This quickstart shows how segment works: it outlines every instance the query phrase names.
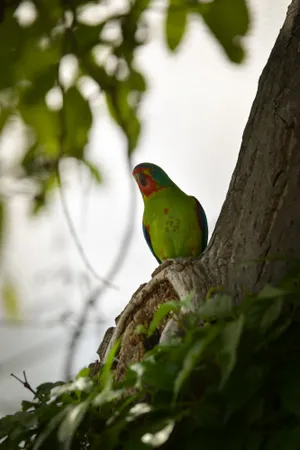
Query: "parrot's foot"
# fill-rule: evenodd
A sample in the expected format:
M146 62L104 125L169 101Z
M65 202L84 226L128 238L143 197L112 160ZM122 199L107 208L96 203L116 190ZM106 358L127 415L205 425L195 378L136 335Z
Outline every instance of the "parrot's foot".
M155 276L167 267L171 265L175 262L176 262L176 259L168 259L164 261L154 270L154 271L151 276L152 276L152 279Z
M155 276L167 267L174 264L176 265L174 267L175 271L180 272L188 265L196 258L192 257L179 257L177 258L171 258L166 260L157 267L152 274L152 278Z

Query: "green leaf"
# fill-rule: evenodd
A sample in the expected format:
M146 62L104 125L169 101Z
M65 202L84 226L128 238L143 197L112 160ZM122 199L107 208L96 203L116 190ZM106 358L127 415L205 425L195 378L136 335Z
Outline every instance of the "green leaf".
M65 153L78 159L83 159L85 147L88 141L89 132L92 124L92 115L88 101L84 99L84 98L76 87L73 86L67 90L64 97L65 130L65 148L64 146Z
M1 23L0 28L0 60L5 62L5 70L0 70L0 90L11 87L14 80L14 72L16 64L18 63L21 55L22 37L22 30L20 26L19 26L15 17L13 17L13 10L6 12L4 19Z
M29 413L25 412L20 412L20 411L12 415L8 415L0 419L0 440L8 435L11 439L12 437L16 439L24 433L24 431L28 431L33 428L37 424L37 420L35 416Z
M142 324L138 324L135 329L135 333L138 334L142 334L147 335L148 331L146 327Z
M89 367L85 367L81 369L76 376L76 379L81 378L85 378L89 377L90 373L90 369Z
M139 92L145 92L147 87L146 81L145 78L142 73L134 69L133 68L130 72L128 80L129 85L130 83L130 88Z
M30 105L24 104L20 105L20 112L25 124L32 128L36 138L35 147L38 151L37 153L40 158L46 157L57 157L60 149L59 143L60 133L60 120L58 112L56 111L49 110L45 101Z
M20 316L20 304L15 284L9 279L6 279L3 284L2 289L2 296L3 306L5 314L8 319L18 319Z
M282 299L278 298L272 301L269 307L265 312L262 318L261 324L261 328L264 333L269 329L278 318L281 312L283 304Z
M187 25L187 15L188 11L184 3L179 0L171 0L168 7L165 26L165 33L169 49L172 51L176 50L182 39L185 33Z
M3 201L0 196L0 260L1 258L2 251L4 239L4 233L5 215L5 206L4 201Z
M89 400L85 400L85 401L78 404L69 408L67 413L65 416L63 421L60 426L58 430L58 440L64 444L64 450L70 450L74 434L82 421L86 413L89 406Z
M72 406L69 406L65 408L52 418L43 430L38 436L33 447L33 450L38 450L41 448L45 448L41 446L45 443L46 440L53 432L59 425L69 411L71 407Z
M13 108L10 106L5 106L1 104L1 100L0 103L0 132L2 131L4 127L7 123L13 112Z
M108 385L94 398L93 402L93 406L100 407L112 402L114 403L121 398L124 397L126 391L123 389L113 389Z
M77 44L80 48L82 52L87 52L96 45L100 43L100 34L106 22L100 24L94 25L89 25L78 22L77 26L73 31Z
M179 311L180 311L181 306L180 302L176 301L170 301L159 305L159 306L155 312L152 320L149 327L148 332L148 337L152 336L162 321L170 312Z
M46 66L44 71L40 73L37 80L33 80L29 85L22 89L21 95L21 99L22 103L30 105L34 105L35 103L39 103L44 101L46 95L55 85L57 78L57 65L52 64Z
M201 339L196 342L190 349L184 359L182 368L178 374L175 380L174 387L174 392L173 401L176 401L180 390L183 384L191 374L197 363L198 363L209 344L214 340L218 333L217 327L210 327L207 331L206 335Z
M24 400L22 402L22 411L25 412L29 410L35 409L38 405L38 403L28 401Z
M150 433L150 432L146 433L142 436L141 441L145 444L149 445L154 448L162 446L169 438L174 429L175 425L175 421L173 420L167 420L166 423L162 424L163 426L162 428L158 427L161 428L155 432Z
M300 385L299 381L300 377L300 362L296 361L284 367L277 376L278 380L278 387L283 404L285 408L293 414L300 418Z
M220 389L223 389L235 365L237 357L237 351L242 333L244 325L244 317L242 314L238 319L234 321L227 324L224 328L222 335L221 347L220 352L220 360L221 364L222 376L220 384Z
M120 346L120 340L117 340L112 347L109 352L104 365L101 372L101 379L100 377L102 388L104 389L111 386L112 384L112 376L111 369Z
M218 318L227 318L232 315L233 307L232 297L224 293L217 293L212 297L204 303L197 309L197 313L202 319L207 320L214 320Z
M37 398L45 402L49 401L52 389L56 388L56 387L64 385L65 383L61 381L57 381L59 382L47 382L42 384L37 387L36 392L37 393L36 398Z
M272 434L264 447L265 450L299 450L300 446L300 426L294 427L286 427L281 429L277 431L275 430Z
M74 381L67 383L62 383L62 385L58 385L57 389L54 391L54 395L59 396L65 393L76 392L76 393L83 392L89 392L92 390L93 386L93 382L91 378L89 377L79 377L74 380Z
M251 431L248 436L246 442L245 446L245 450L260 450L262 447L264 441L264 437L263 433L259 433L257 432Z
M247 6L245 0L215 0L211 2L191 7L192 12L196 12L202 16L206 24L214 35L225 51L230 60L236 63L240 63L244 57L244 50L240 38L247 33L249 25L249 15Z
M289 293L285 290L278 288L274 287L271 285L267 284L261 291L258 295L257 297L259 298L266 299L273 299L279 297L281 297L288 294Z
M44 47L40 46L40 42L42 35L37 27L32 27L27 30L23 29L23 37L24 41L22 45L22 54L15 68L15 76L17 80L25 80L33 84L39 84L41 76L42 85L45 86L45 80L52 80L48 82L48 86L52 87L57 74L58 66L58 62L61 56L61 52L60 48L61 42L60 36L55 39L48 40L48 45ZM32 34L34 29L36 33L34 36L28 35L31 31ZM46 75L47 69L49 70L49 76Z
M100 184L102 182L102 178L99 170L98 167L91 162L85 159L82 160L83 163L88 169L89 170L92 177L96 182L98 184Z
M241 408L244 405L256 394L263 384L268 373L265 367L257 365L251 365L251 362L247 366L247 370L245 370L245 365L233 371L231 376L228 380L222 391L226 400L226 409L224 421L228 420L234 412Z
M140 132L140 122L138 118L134 109L129 105L128 98L129 93L128 88L124 85L113 92L107 93L106 97L107 101L108 109L112 117L121 128L125 134L127 139L128 149L128 154L131 154L135 148L137 144Z

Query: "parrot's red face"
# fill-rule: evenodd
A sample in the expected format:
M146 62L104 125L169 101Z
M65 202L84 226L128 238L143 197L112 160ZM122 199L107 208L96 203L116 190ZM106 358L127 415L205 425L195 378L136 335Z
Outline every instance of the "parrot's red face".
M152 194L161 190L175 185L165 172L158 166L152 163L141 163L135 167L133 171L133 175L136 181L143 196L144 200Z
M133 171L133 175L136 181L143 196L147 197L153 193L159 190L159 185L157 181L155 181L151 174L152 169L150 168L145 167L141 166L137 166Z

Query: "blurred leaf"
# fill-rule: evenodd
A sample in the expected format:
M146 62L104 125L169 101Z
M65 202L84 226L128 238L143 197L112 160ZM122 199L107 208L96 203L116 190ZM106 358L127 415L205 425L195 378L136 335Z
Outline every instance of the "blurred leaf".
M270 286L272 285L267 284L259 293L257 297L260 298L267 299L271 299L283 296L283 295L287 295L289 293L287 291L276 287Z
M38 76L37 80L33 81L22 90L21 97L21 101L25 104L32 105L36 103L42 102L43 103L45 99L46 94L54 87L57 79L57 65L49 64L44 69Z
M286 427L277 431L272 434L264 447L265 450L300 450L300 426L295 427Z
M222 377L220 387L222 389L226 383L235 365L237 357L237 350L239 345L242 332L244 324L244 317L242 314L238 319L234 321L227 324L224 328L222 335L222 341L221 339L222 346L220 350L220 356L222 372Z
M120 346L120 340L117 340L112 347L109 352L106 359L105 363L101 372L101 383L103 387L103 389L107 387L110 387L112 382L112 376L111 369Z
M138 324L135 329L135 332L138 334L142 334L147 335L148 331L146 327L142 324Z
M231 296L227 294L223 293L217 293L212 297L200 306L197 310L198 315L205 320L214 320L217 318L226 318L232 315L233 308L233 304Z
M59 61L61 56L61 37L58 35L54 38L47 40L47 45L42 46L40 42L41 38L41 28L33 26L27 29L23 29L23 37L22 54L15 68L15 74L16 80L26 80L33 84L40 84L40 77L42 77L42 84L45 85L47 77L46 72L48 68L49 71L48 78L53 80L53 76L55 69L57 74ZM53 86L53 83L48 82L49 88ZM33 36L27 34L34 31L35 31Z
M82 161L89 170L92 177L97 183L98 184L100 184L102 182L102 178L99 170L98 167L91 162L85 159L82 160Z
M52 389L53 389L64 384L62 381L57 381L59 382L47 382L40 385L36 388L36 398L37 398L45 402L49 401Z
M148 332L148 337L152 336L155 331L165 317L172 311L179 311L181 307L181 305L179 301L169 301L158 306L157 310L155 312L152 320L149 327Z
M261 325L262 331L265 332L269 329L278 318L281 312L282 306L282 299L278 298L272 301L269 307L265 312L262 318Z
M89 377L90 373L90 368L88 367L84 367L84 368L80 370L76 376L76 379L81 378L85 378Z
M89 401L87 400L69 408L67 413L64 418L64 419L59 427L58 432L58 440L64 444L64 450L69 450L71 447L73 437L77 429L84 417L86 413L89 406Z
M57 157L59 153L60 122L58 111L49 110L45 101L42 102L29 105L24 104L20 106L20 112L25 123L27 125L34 131L36 139L35 147L39 156L42 157Z
M233 371L231 376L223 389L223 392L227 401L227 404L225 416L225 422L229 419L233 413L239 409L248 402L251 397L260 389L268 373L265 367L263 367L256 365L248 365L247 370L243 367Z
M33 450L37 450L41 448L45 449L44 448L44 444L47 438L52 434L54 430L58 428L59 425L71 408L71 406L67 406L69 407L66 407L56 415L47 423L45 427L42 431L38 436L34 443Z
M149 445L154 448L162 446L169 438L174 429L176 423L172 420L168 420L165 424L164 423L162 428L155 432L150 433L150 432L144 434L142 437L141 441L144 443Z
M4 239L3 241L4 234L5 216L5 206L4 201L0 196L0 261L1 259L2 250Z
M74 31L74 36L76 40L77 45L79 46L81 51L85 51L85 52L89 50L95 46L100 43L100 34L104 26L108 22L104 22L96 25L91 24L87 25L79 22L76 27Z
M182 39L185 33L187 25L187 17L188 11L185 5L185 3L179 0L170 0L167 12L165 28L165 32L168 46L171 51L176 50Z
M127 82L119 82L116 88L112 89L108 92L106 94L107 103L109 111L111 115L116 122L121 127L125 134L127 139L128 147L128 154L131 154L135 148L137 144L140 133L140 122L137 116L136 111L136 106L131 106L129 102L130 96L129 98L130 92Z
M225 51L230 60L236 63L240 63L244 57L244 50L241 44L240 37L244 36L248 30L249 22L249 15L245 0L216 0L206 3L201 3L196 6L191 7L192 11L202 15L205 22Z
M245 450L259 450L261 449L264 442L264 438L263 433L253 432L251 433L249 433L249 435L247 438L245 446Z
M5 60L5 70L2 69L0 72L0 90L11 87L13 83L14 79L14 72L15 66L19 61L22 45L22 30L18 24L16 19L13 15L13 10L6 12L3 20L0 25L0 59L3 63Z
M25 412L29 410L34 409L36 408L38 404L34 402L23 400L22 403L22 411Z
M7 106L1 105L1 100L0 103L0 133L1 133L8 120L11 116L13 112L13 110L12 108Z
M283 404L286 409L300 418L300 385L299 381L300 377L300 364L297 360L291 364L286 365L277 375L278 381L278 387Z
M16 319L20 317L20 304L15 284L14 285L10 279L5 279L2 288L2 297L5 316L9 319Z
M128 83L130 84L130 88L133 90L135 90L141 92L145 92L147 87L146 81L142 73L141 73L134 69L133 68L130 72L128 79Z
M178 374L175 380L174 387L174 401L178 396L179 392L183 384L190 375L202 356L205 350L208 346L215 338L217 336L218 330L214 327L210 327L207 331L205 336L201 339L196 342L190 349L186 355L184 359L182 368Z
M36 175L32 172L32 177L36 177L39 186L39 191L34 197L32 203L32 214L34 215L40 212L42 208L46 207L46 202L49 196L49 195L58 184L57 179L56 172L50 172L46 173L44 177L38 180L38 174Z
M65 140L65 153L78 159L83 159L85 147L88 141L89 132L92 124L92 115L88 101L86 101L77 88L73 86L66 91L64 99L65 130L62 131L66 133Z
M13 435L14 439L21 435L25 429L29 431L32 427L36 425L37 420L33 415L26 413L28 412L23 412L19 411L13 415L8 415L0 419L0 440L8 435Z

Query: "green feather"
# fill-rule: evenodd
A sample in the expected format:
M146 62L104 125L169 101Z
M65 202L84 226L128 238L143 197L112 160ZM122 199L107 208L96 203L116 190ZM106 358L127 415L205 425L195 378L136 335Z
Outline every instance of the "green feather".
M196 207L195 200L181 191L176 185L174 187L163 189L155 193L145 200L145 207L143 219L144 224L148 229L152 247L154 253L160 261L170 258L193 256L197 256L203 251L202 244L202 232L200 228L196 211Z

